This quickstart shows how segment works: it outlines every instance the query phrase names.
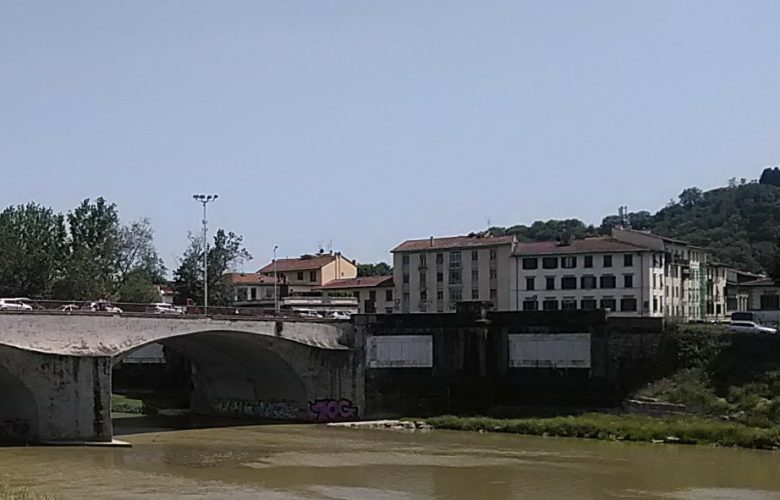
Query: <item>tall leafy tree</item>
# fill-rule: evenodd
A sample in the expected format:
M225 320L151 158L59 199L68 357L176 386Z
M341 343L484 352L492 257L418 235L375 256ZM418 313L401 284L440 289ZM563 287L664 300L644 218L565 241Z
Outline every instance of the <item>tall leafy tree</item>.
M380 262L378 263L372 263L358 264L357 268L357 273L358 277L379 276L385 276L393 274L393 268L388 264L384 262Z
M0 296L24 296L36 298L47 298L51 297L55 283L62 279L62 267L67 249L65 224L63 216L50 209L33 203L6 208L0 215Z
M216 306L227 306L231 301L232 291L230 286L225 279L225 274L234 270L240 260L251 260L252 257L243 245L243 237L219 228L213 239L213 243L208 250L208 272L209 304ZM189 233L190 244L180 259L178 268L174 272L174 286L178 299L183 301L189 299L197 303L202 303L203 297L203 247L201 239Z

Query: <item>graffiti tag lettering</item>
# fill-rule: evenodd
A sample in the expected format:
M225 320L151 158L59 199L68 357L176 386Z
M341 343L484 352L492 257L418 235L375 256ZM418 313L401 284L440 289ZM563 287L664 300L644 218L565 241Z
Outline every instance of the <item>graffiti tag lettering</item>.
M228 399L217 401L215 407L218 412L223 414L274 419L292 419L301 418L302 409L288 402L271 402Z
M358 408L352 404L352 401L345 399L338 400L330 399L318 399L313 402L309 403L310 411L316 415L314 420L326 422L354 418L358 416Z

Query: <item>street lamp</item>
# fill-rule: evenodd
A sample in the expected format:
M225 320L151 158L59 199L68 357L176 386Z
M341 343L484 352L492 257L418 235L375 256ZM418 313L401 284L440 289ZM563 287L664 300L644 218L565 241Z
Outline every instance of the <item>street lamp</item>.
M277 270L276 253L279 245L275 245L273 249L273 258L274 280L274 295L275 315L279 315L278 285Z
M203 262L204 268L203 272L204 284L204 315L207 315L208 301L208 274L207 269L208 265L207 261L208 255L207 226L207 204L214 201L218 198L218 194L210 194L206 195L202 194L194 194L193 199L197 202L201 203L203 207L203 217L202 221L203 229Z

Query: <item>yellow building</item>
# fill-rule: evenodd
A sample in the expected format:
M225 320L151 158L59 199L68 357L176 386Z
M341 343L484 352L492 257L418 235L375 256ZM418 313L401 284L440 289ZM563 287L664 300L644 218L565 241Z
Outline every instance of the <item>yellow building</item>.
M357 278L357 267L355 262L344 257L339 251L334 254L304 255L298 258L290 259L277 259L274 263L273 261L258 271L259 274L271 277L277 276L279 281L288 285L289 294L309 292L336 279Z

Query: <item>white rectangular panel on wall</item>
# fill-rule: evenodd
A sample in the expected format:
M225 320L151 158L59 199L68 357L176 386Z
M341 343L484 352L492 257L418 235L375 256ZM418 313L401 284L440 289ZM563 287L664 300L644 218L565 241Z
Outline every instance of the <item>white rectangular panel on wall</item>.
M369 368L428 368L433 366L433 340L431 335L399 335L397 336L372 336L367 339L367 363Z
M522 368L591 368L590 333L571 333L567 334L509 334L509 367Z

